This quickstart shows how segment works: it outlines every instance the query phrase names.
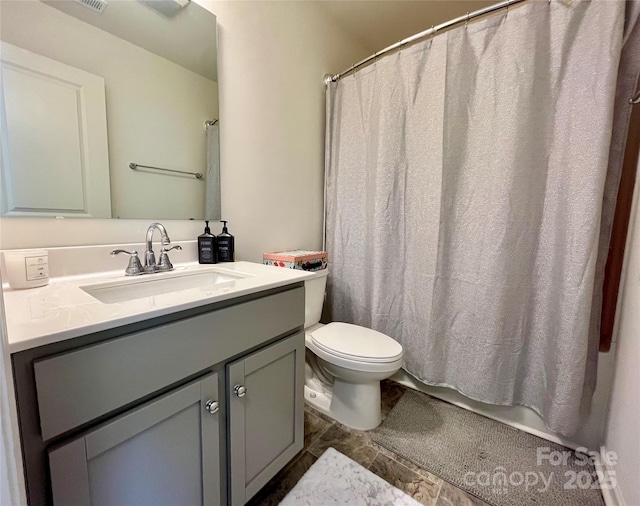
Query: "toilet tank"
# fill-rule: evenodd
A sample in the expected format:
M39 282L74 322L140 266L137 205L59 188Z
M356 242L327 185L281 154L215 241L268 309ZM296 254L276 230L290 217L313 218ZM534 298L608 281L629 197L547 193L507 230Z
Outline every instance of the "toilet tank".
M315 277L305 280L305 329L319 322L321 315L324 301L325 291L328 273L328 269L323 269L312 273Z

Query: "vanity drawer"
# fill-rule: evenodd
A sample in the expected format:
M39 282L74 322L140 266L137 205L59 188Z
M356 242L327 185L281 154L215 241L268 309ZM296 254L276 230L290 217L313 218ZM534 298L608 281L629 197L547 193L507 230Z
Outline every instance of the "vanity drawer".
M301 287L128 335L64 354L39 360L34 365L42 437L45 441L173 384L271 339L304 325L304 288Z

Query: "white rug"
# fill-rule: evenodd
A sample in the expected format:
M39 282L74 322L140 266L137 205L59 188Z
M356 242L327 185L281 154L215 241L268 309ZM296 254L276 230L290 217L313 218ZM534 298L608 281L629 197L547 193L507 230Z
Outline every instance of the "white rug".
M367 506L399 505L406 506L420 506L420 504L403 492L334 449L329 447L324 453L308 470L280 504L286 506L324 506L330 504L358 505Z

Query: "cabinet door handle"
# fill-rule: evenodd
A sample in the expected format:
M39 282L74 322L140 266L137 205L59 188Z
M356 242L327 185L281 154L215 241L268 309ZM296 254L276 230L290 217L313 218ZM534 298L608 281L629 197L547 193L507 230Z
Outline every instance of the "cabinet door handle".
M241 385L235 385L233 389L234 394L238 397L244 397L246 394L247 390L245 386Z
M220 407L218 401L208 400L205 405L205 409L211 414L214 414L218 412Z

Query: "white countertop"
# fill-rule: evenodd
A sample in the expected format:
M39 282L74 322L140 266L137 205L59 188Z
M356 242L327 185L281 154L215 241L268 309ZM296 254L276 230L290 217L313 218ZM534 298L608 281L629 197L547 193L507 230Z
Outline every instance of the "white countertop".
M230 299L302 281L313 275L304 271L267 266L248 262L234 262L211 265L192 263L177 266L175 271L141 276L140 281L171 277L200 270L222 269L244 277L215 286L193 288L116 303L102 303L84 291L81 286L120 281L127 282L136 278L124 276L123 270L86 275L52 278L47 286L22 290L14 290L4 287L4 298L9 347L9 352L14 353L80 336Z

